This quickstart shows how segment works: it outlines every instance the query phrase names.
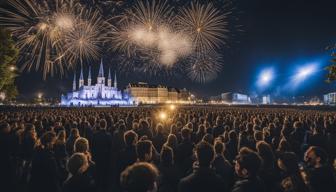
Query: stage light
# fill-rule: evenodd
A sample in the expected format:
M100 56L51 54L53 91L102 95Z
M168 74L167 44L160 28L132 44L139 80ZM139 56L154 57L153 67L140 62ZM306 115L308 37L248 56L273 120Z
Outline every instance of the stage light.
M309 65L304 67L303 67L299 69L297 74L295 78L298 80L303 80L307 78L309 76L313 74L316 70L316 66L314 65Z
M40 92L37 94L39 100L40 99L41 99L43 95L44 94Z
M9 66L9 68L10 71L15 71L16 69L17 68L13 65Z
M169 108L172 112L173 111L176 109L176 106L172 104L169 106Z
M258 82L258 86L262 87L265 86L269 85L271 81L272 81L274 76L274 72L273 69L266 69L262 71L259 77Z
M165 112L161 111L159 114L160 121L161 120L166 120L167 118L167 114Z

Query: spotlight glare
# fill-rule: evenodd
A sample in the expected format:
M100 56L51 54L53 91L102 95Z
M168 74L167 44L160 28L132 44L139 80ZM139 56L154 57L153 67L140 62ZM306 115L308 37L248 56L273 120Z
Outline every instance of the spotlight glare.
M302 80L313 74L316 70L316 66L314 65L308 65L310 66L306 66L300 69L297 74L296 78L300 80Z
M176 109L176 106L172 104L172 105L169 106L170 110L172 110L172 111Z
M259 77L258 84L260 86L264 86L269 85L269 84L273 79L274 73L272 69L265 69L267 70L263 70L260 75Z
M164 112L160 112L159 114L159 118L162 120L166 120L167 118L167 114Z

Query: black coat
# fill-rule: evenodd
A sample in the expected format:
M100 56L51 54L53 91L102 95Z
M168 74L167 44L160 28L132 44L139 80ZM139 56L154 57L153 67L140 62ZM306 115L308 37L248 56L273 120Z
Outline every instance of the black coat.
M181 192L226 192L227 190L227 185L222 178L215 173L215 171L209 168L196 168L193 173L186 177L182 179L181 180L178 187L178 191Z
M188 171L192 169L192 167L193 160L192 160L194 144L191 141L185 140L183 142L177 146L176 155L176 163L179 168L180 172L181 170L181 175L183 176L187 175Z
M325 192L331 192L335 191L336 187L335 176L334 178L333 172L331 167L323 166L319 168L314 168L309 170L308 172L309 178L309 182L313 192L320 192L318 191Z
M258 178L256 177L252 178L247 178L239 180L236 181L233 187L231 192L266 192L265 189L264 183Z
M212 166L215 170L216 174L217 174L223 178L229 186L230 189L234 183L234 170L232 166L228 160L223 156L221 155L217 155L214 160L212 164Z
M95 190L95 185L94 180L91 179L91 178L84 174L79 174L73 176L66 181L65 182L63 186L63 192L94 192Z
M30 191L33 192L43 192L47 191L50 192L57 192L61 191L60 175L58 169L57 162L53 152L51 150L45 149L38 149L36 153L33 158L32 163L31 177L30 184Z
M13 151L12 144L12 139L10 134L0 133L0 150L1 154L0 161L0 179L1 189L5 191L12 188L13 186L13 176L15 172L14 166L12 164Z
M160 175L158 185L158 191L161 192L176 192L177 190L178 185L180 177L176 166L168 166L160 165L159 167Z
M96 164L96 176L95 180L98 188L103 189L107 189L108 186L110 182L111 176L116 170L112 170L112 137L110 133L104 130L100 130L95 133L94 134L92 140L92 155L93 160Z

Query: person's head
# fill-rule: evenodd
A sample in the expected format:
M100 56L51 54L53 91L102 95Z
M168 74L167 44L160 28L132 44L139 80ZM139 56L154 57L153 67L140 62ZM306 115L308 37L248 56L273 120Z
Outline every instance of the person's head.
M205 128L204 124L200 124L198 127L198 131L196 132L200 133L205 134L206 130L206 126Z
M264 140L264 136L262 131L255 131L254 134L254 138L256 142Z
M86 153L89 151L89 143L87 139L82 137L78 138L75 142L74 146L74 150L75 152Z
M265 161L265 157L266 158L269 160L273 160L274 158L274 156L271 145L264 141L259 141L258 143L257 141L256 147L257 151L261 157L263 157Z
M262 162L262 160L258 154L252 150L246 147L242 147L244 148L241 148L235 162L235 171L238 176L244 178L251 177L255 177L257 174L261 166Z
M187 128L183 128L181 131L181 133L182 139L186 140L190 139L191 135L191 130Z
M71 136L76 138L79 137L80 137L79 130L76 128L72 128L70 132L70 134Z
M219 155L223 155L225 150L225 146L224 144L221 140L217 139L216 140L214 145L215 153Z
M61 130L61 132L60 130L57 136L57 141L60 142L65 142L66 140L66 134L65 130Z
M138 130L139 126L139 123L135 121L133 121L132 126L132 130L134 130L134 131Z
M237 133L233 130L232 129L229 133L229 141L237 141Z
M124 132L126 129L126 127L125 123L120 123L118 127L118 130Z
M214 150L212 146L208 142L202 141L198 143L196 147L196 157L200 167L209 167L212 162L214 159Z
M214 141L213 135L208 133L203 136L202 141L208 142L209 144L213 145Z
M0 132L5 133L9 133L11 130L10 125L8 123L4 122L0 124Z
M279 168L288 174L291 175L299 172L298 159L295 153L291 152L285 152L281 154L280 153L277 163Z
M303 126L302 122L298 121L294 122L293 128L294 127L296 129L301 129Z
M158 179L159 173L158 169L152 164L143 162L138 162L128 167L121 173L120 180L122 186L126 191L131 192L153 192L157 190L156 180Z
M106 130L107 126L107 123L105 119L101 119L99 122L99 129L102 130Z
M139 141L136 146L136 150L137 156L139 160L140 161L144 162L148 162L152 160L152 142L148 140L141 140L143 141Z
M74 153L70 158L67 163L67 168L68 172L72 174L73 175L81 174L85 172L88 169L89 165L87 158L83 153Z
M291 150L291 148L289 142L284 138L282 138L279 143L278 145L278 149L277 150L281 152L290 152Z
M312 146L310 147L309 147L305 154L305 156L304 158L306 162L309 166L315 167L317 168L322 166L326 164L328 160L328 156L327 153L321 148L316 146Z
M169 166L174 164L174 156L172 148L171 148L167 146L163 146L160 154L160 163L165 166Z
M137 133L136 133L132 130L130 130L124 133L124 141L127 147L128 146L135 145L138 139L138 137Z
M163 130L163 126L160 122L158 125L157 123L156 130L158 134L162 134Z
M177 146L178 142L177 137L173 134L169 134L167 140L166 144L170 147L173 148Z
M40 140L43 147L48 148L52 148L55 143L56 139L56 134L54 132L50 131L46 132L42 135Z

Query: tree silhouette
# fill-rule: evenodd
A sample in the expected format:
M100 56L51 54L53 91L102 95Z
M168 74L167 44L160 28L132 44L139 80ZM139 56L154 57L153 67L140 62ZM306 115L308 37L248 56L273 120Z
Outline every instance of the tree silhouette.
M18 93L15 84L15 77L17 76L16 71L16 66L15 66L18 54L18 51L12 38L10 32L2 28L0 28L0 92L1 92L5 93L6 97L6 99L12 99L16 97Z

